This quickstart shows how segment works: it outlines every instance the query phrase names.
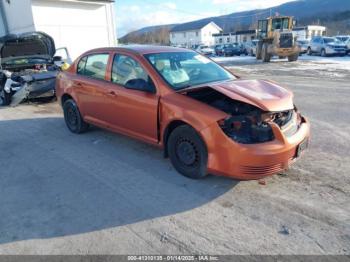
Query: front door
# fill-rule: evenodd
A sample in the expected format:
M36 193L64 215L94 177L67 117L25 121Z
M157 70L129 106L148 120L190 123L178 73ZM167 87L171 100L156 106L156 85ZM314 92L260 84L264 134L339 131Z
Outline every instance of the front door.
M107 88L108 92L105 105L107 105L106 112L108 124L112 126L110 127L116 130L141 139L151 143L158 143L158 104L159 98L153 81L147 72L137 60L137 59L127 55L116 54L113 59L111 71L111 81L105 84L105 88ZM127 88L129 81L136 79L146 82L154 87L155 92L149 92Z

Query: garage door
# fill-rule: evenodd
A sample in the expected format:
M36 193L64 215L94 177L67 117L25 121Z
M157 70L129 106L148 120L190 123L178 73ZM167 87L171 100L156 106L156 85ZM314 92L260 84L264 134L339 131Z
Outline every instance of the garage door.
M113 3L98 3L70 1L32 0L32 8L34 23L36 30L45 32L52 36L55 40L56 48L67 47L67 48L73 60L82 53L90 49L99 47L112 46L116 45L116 38L114 20Z

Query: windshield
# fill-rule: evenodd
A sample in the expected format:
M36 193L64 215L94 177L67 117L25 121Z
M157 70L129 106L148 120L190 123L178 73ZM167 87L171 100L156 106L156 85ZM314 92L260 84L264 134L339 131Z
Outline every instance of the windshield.
M289 29L289 18L274 18L272 21L272 29L275 30L285 29Z
M338 44L342 42L335 38L324 38L324 42L327 43L334 43L332 42L337 43L338 43Z
M44 64L48 62L48 60L43 58L16 58L9 60L3 63L3 64L10 65L19 65L17 66L32 64Z
M169 53L165 53L149 54L145 55L146 58L166 81L172 89L179 90L193 86L206 84L206 83L236 79L235 77L227 71L209 59L194 52L171 52Z

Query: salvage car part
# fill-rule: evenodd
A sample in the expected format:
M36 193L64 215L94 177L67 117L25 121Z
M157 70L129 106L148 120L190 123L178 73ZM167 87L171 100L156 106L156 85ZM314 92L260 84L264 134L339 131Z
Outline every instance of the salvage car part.
M16 106L25 99L45 97L55 97L55 80L60 67L56 65L54 60L55 48L54 40L47 34L40 32L30 32L17 35L8 35L0 38L0 80L0 103L3 105L9 105Z

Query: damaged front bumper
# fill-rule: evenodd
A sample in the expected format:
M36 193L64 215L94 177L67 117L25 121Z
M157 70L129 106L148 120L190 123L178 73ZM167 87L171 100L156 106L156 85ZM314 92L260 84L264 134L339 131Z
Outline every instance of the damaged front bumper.
M5 92L13 94L11 100L11 106L15 106L22 102L23 100L28 99L46 97L51 97L55 95L55 86L56 78L58 71L49 71L47 72L34 74L14 77L12 76L7 79L4 88Z
M310 133L310 126L309 122L305 117L301 117L301 123L297 132L290 136L286 136L278 125L273 123L271 125L275 139L269 142L257 144L240 144L230 139L216 123L201 131L202 137L210 137L207 144L208 152L208 172L214 174L227 176L243 180L250 180L257 179L276 174L285 170L295 161L308 146Z

